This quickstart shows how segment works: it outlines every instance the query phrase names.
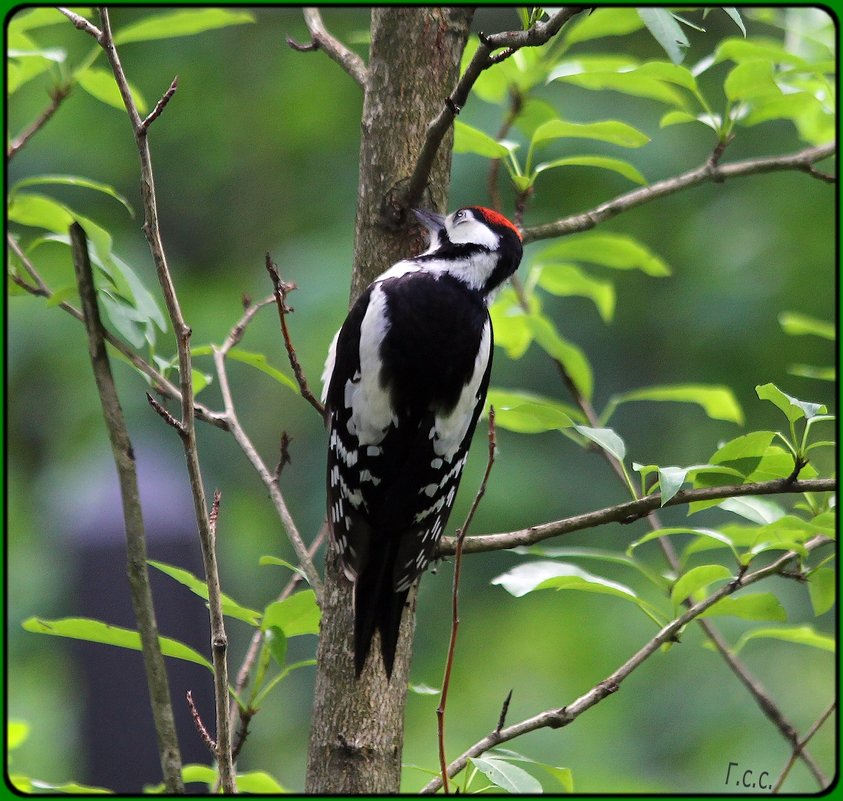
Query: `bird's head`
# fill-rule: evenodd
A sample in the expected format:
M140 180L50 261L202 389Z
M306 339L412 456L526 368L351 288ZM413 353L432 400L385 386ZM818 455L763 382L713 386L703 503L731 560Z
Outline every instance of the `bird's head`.
M417 218L428 231L430 239L429 249L420 257L431 262L435 260L457 277L464 276L467 282L484 294L488 294L514 273L520 262L523 250L520 233L511 221L496 211L481 206L469 206L461 208L446 216L418 209L413 210Z

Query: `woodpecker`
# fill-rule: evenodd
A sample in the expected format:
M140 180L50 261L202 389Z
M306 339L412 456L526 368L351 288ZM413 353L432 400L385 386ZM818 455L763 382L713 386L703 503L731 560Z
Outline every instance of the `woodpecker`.
M390 679L401 620L409 590L431 560L451 511L472 436L486 398L492 362L493 334L488 307L497 289L516 271L522 256L521 235L504 215L479 206L461 208L446 217L423 210L413 210L429 235L429 246L422 254L397 262L377 278L355 302L330 347L323 377L323 399L328 417L327 513L333 543L340 556L343 573L354 585L354 644L356 676L363 670L375 630L379 631L383 666Z

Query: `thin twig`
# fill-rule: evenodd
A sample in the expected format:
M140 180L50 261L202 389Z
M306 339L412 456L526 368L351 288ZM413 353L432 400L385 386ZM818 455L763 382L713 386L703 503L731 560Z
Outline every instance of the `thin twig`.
M197 708L193 699L191 690L186 690L186 700L195 726L201 738L212 754L216 754L216 744L206 727Z
M282 281L279 275L277 266L272 260L269 253L266 253L265 266L272 280L282 333L289 360L302 396L320 415L325 421L325 407L313 394L310 389L290 337L286 322L286 315L294 310L286 305L287 294L297 288L295 284Z
M94 25L84 17L64 7L59 7L57 10L69 19L77 29L84 31L94 38L98 43L102 44L102 32Z
M779 171L802 171L812 174L813 164L835 154L836 143L829 144L814 146L789 154L779 156L761 157L714 165L708 160L701 166L672 177L627 192L601 204L586 212L574 215L546 224L525 228L522 232L524 245L542 239L552 238L588 230L603 222L631 209L657 199L706 182L721 182L728 179Z
M445 135L467 101L470 91L483 71L511 55L522 47L541 46L558 33L564 24L583 9L582 7L559 8L547 21L540 21L526 30L503 32L486 36L481 34L479 45L453 91L445 100L439 114L429 123L424 143L406 187L403 203L408 207L416 205L422 197L437 153ZM506 47L504 54L492 55L493 51Z
M466 537L464 553L472 553L504 549L535 544L549 538L613 522L628 523L638 519L661 507L661 497L659 492L639 499L547 523L509 532ZM832 492L837 490L837 479L814 479L791 482L781 479L762 482L753 482L744 484L681 490L663 505L668 506L684 505L697 501L746 496L810 492ZM456 544L454 538L442 538L435 556L442 557L454 554Z
M690 623L719 601L743 588L781 572L793 561L801 556L790 550L769 564L755 571L739 573L703 600L695 604L665 626L651 639L610 675L568 705L547 710L520 722L492 732L474 744L448 766L447 773L451 778L463 769L470 758L478 756L498 745L542 728L560 728L568 725L584 712L618 690L623 681L666 643L677 641L677 635ZM442 785L442 779L438 775L422 788L421 793L435 793ZM823 537L815 537L803 546L809 552L826 543L827 539Z
M316 595L318 603L322 601L322 583L312 559L288 508L275 476L268 468L260 456L238 420L229 384L225 361L225 353L215 347L213 355L221 394L223 399L229 430L265 485L278 515L287 533L288 538L296 553L299 563Z
M482 480L463 525L457 532L452 595L452 624L439 703L436 711L437 721L439 759L444 793L449 794L449 790L445 749L445 716L447 699L454 659L456 643L460 620L459 615L459 588L462 560L462 548L466 535L480 502L485 494L488 481L496 457L495 416L494 407L490 405L488 421L488 455L486 468Z
M39 132L52 117L65 99L69 96L71 89L71 84L62 84L51 88L50 93L51 101L35 120L11 142L7 150L7 161L11 160L29 141L33 136Z
M239 697L248 682L250 673L258 657L263 640L264 633L260 630L255 630L245 656L236 676L234 690ZM231 726L234 728L239 719L238 732L234 743L233 754L238 754L242 746L242 742L248 734L248 726L256 710L244 709L237 704L236 700L232 700L230 708ZM302 574L295 571L276 600L281 601L290 596L302 580ZM327 535L328 529L326 521L309 548L308 555L312 560Z
M368 78L367 69L363 59L344 45L327 31L318 9L310 7L303 9L304 18L312 38L310 43L300 44L288 37L287 44L292 48L300 52L311 52L321 49L345 71L359 86L365 90Z
M795 745L792 753L782 772L772 788L771 793L775 794L779 792L790 771L807 744L813 737L836 709L836 700L834 700L800 740ZM826 789L827 782L820 786L820 790Z
M158 118L175 93L178 87L178 76L175 76L169 87L156 104L152 111L142 120L141 125L144 129L148 129L154 120Z
M216 551L211 530L196 438L190 343L191 330L184 319L168 265L160 232L153 171L146 126L137 109L112 34L108 9L103 7L99 10L102 28L98 41L102 47L113 73L131 123L140 160L141 188L144 211L144 229L177 342L181 401L181 422L185 432L181 439L186 458L208 589L208 600L216 709L216 755L222 789L229 794L237 791L231 748L231 737L228 713L227 637L225 631Z
M146 541L133 447L127 430L104 342L103 328L98 309L94 280L84 231L78 223L73 223L70 229L72 255L88 338L89 353L120 484L127 549L127 567L133 607L141 642L141 647L158 743L160 760L166 789L171 793L183 793L182 766L167 675L158 635L158 630L148 572Z

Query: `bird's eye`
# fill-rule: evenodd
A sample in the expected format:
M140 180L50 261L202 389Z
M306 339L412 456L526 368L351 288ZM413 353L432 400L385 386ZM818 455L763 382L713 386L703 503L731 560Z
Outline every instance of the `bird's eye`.
M466 216L466 212L464 210L460 210L454 213L454 221L456 222L461 220Z

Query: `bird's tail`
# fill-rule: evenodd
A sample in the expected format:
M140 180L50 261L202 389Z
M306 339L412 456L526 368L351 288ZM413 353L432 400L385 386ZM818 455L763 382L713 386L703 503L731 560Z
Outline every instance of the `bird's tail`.
M355 582L355 610L354 639L356 676L360 676L370 650L375 630L379 631L383 662L387 677L391 679L403 610L409 590L395 591L394 586L394 563L396 547L391 543L385 549L370 551L367 564Z

